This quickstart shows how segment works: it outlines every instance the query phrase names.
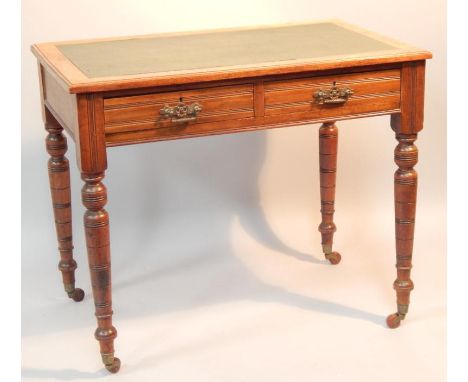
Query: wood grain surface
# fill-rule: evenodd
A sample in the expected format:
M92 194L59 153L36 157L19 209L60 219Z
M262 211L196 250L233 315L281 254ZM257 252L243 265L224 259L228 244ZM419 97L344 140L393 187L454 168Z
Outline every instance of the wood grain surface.
M68 42L45 43L32 45L32 50L42 64L58 75L70 92L75 93L114 90L210 81L302 72L306 71L420 60L431 58L430 52L404 44L339 21L309 23L191 32Z
M218 134L270 127L286 122L307 123L397 112L400 108L400 68L389 69L331 75L280 79L259 80L252 83L208 88L162 92L128 96L123 95L104 99L104 106L106 141L108 145L119 145L131 142L137 143L197 136ZM174 106L182 100L189 105L195 102L202 106L202 110L194 121L182 124L173 123L161 116L160 111L165 105ZM352 89L353 95L344 104L326 105L318 104L314 98L314 93L321 89L327 90L334 85Z
M60 267L67 294L76 301L83 299L83 290L74 287L74 272L77 265L74 259L71 226L71 199L68 161L65 156L67 141L62 133L65 128L75 142L78 167L83 181L82 200L85 207L84 223L97 326L95 337L99 341L103 365L113 374L120 369L120 361L114 354L114 340L118 333L113 324L109 216L106 210L107 190L103 182L107 166L107 148L113 146L283 127L320 122L319 137L320 190L322 220L320 226L324 256L333 264L339 264L342 255L332 250L335 227L334 216L338 143L338 130L334 121L389 114L398 142L395 152L395 224L397 276L394 286L397 296L397 312L387 318L388 327L395 328L406 317L413 285L410 276L414 235L417 183L416 165L419 152L414 143L423 126L425 59L432 57L430 52L409 46L341 22L335 21L277 26L155 35L56 43L35 44L32 49L38 60L41 91L42 113L47 132L50 184L61 258ZM317 94L325 94L330 102L323 102Z

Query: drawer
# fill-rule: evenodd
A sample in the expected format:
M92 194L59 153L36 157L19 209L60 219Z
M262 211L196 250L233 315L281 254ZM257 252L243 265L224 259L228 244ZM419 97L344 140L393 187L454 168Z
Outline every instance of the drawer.
M236 84L190 90L170 91L136 95L104 98L104 118L107 144L112 146L135 142L155 141L259 129L327 120L343 119L371 115L398 112L400 107L400 68L377 71L354 73L254 82L250 84ZM334 87L340 90L349 89L350 93L344 101L338 95L331 102L323 102L316 98L317 92L321 91L325 93ZM177 114L177 107L183 105L182 109Z
M377 112L393 111L400 108L400 69L379 71L294 79L265 82L265 116L273 118L289 115L288 120L339 118ZM323 91L322 95L326 98L317 98L319 91ZM337 90L332 96L330 92L333 88ZM347 89L351 92L346 94Z
M198 89L167 92L124 97L108 98L104 99L104 115L106 135L139 134L146 136L165 136L176 135L183 131L188 134L191 129L199 130L201 126L208 126L214 130L223 127L226 121L254 117L253 84L247 84ZM152 132L144 132L151 129Z

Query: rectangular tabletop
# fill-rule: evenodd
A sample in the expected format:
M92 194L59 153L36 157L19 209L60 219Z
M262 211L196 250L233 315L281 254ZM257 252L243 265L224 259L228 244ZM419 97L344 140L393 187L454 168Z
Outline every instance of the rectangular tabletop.
M113 90L134 87L169 85L181 82L191 82L217 80L264 75L291 73L308 70L324 70L338 67L417 60L430 58L429 52L396 42L338 21L238 29L178 33L95 40L38 44L33 46L33 51L40 60L57 74L72 93L91 91Z

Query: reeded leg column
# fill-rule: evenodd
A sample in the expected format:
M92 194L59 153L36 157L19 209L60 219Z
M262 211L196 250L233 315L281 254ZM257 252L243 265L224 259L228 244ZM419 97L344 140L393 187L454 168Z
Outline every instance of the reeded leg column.
M109 219L108 214L104 207L107 201L107 193L106 188L101 181L104 177L104 172L100 173L82 173L82 178L85 183L82 189L82 201L87 210L84 215L84 220L88 257L97 322L98 326L95 332L95 338L99 341L102 360L107 370L113 373L119 372L120 364L120 360L114 356L114 340L118 334L112 322L111 270L109 226Z
M48 169L51 193L54 215L60 260L58 267L62 274L64 288L69 297L77 302L83 300L84 296L83 290L79 288L75 288L75 272L77 264L73 257L72 218L71 201L69 163L65 155L67 148L67 141L62 132L63 128L49 117L50 121L45 122L45 127L48 133L46 140L46 147L50 157L48 161Z
M412 256L416 206L417 186L417 173L413 168L416 164L418 160L418 150L414 143L418 134L398 134L397 132L396 137L399 142L395 150L395 162L398 166L398 170L395 172L394 181L395 213L396 259L397 277L394 283L394 287L397 295L397 313L391 315L387 317L387 325L391 328L396 328L405 317L408 311L410 293L413 288L413 283L410 277L410 273L412 265Z
M340 253L332 251L333 237L336 227L333 221L334 209L335 191L337 160L338 128L333 122L327 122L322 124L319 130L319 143L320 183L321 209L322 221L319 227L322 238L322 246L325 258L329 260L331 264L338 264L341 259Z

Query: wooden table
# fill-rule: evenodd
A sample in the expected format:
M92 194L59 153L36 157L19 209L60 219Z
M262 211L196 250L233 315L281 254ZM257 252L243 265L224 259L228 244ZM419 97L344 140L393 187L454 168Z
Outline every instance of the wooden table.
M82 200L85 207L84 222L91 280L98 327L95 332L105 367L114 374L119 370L120 360L114 356L114 342L117 332L112 322L109 216L105 209L107 190L102 182L107 168L107 147L256 130L320 122L319 139L321 209L322 221L319 226L324 256L333 264L339 264L340 254L332 250L333 235L337 227L333 223L338 131L334 121L388 114L398 142L395 151L396 170L394 178L397 278L395 284L398 312L387 317L387 325L396 328L408 312L409 296L413 286L410 276L416 205L417 173L413 168L417 162L418 151L414 143L423 124L425 60L431 58L430 52L399 43L338 21L300 24L65 42L37 44L31 48L39 63L43 118L47 132L46 145L50 157L48 166L52 199L60 256L59 268L62 273L65 292L75 301L83 300L84 290L75 287L74 273L77 266L73 256L69 163L66 157L67 145L64 129L76 144L77 162L83 181Z

